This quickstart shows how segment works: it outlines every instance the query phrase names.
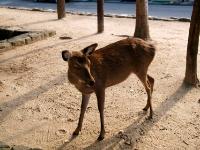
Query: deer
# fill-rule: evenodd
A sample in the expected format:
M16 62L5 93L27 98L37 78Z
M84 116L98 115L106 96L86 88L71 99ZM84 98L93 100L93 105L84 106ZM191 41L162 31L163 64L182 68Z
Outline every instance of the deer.
M92 93L96 93L98 108L100 115L100 134L97 140L103 140L105 136L104 118L104 114L105 92L106 88L120 83L128 78L131 73L134 73L139 79L142 83L146 91L147 95L147 101L146 105L142 110L147 111L150 107L150 113L149 118L153 118L152 100L151 102L152 97L154 82L154 78L147 74L148 68L154 58L156 49L154 45L149 42L143 40L138 38L126 38L108 45L102 48L96 50L98 44L96 43L90 45L79 51L73 51L65 50L61 51L63 60L68 62L68 78L69 82L75 86L82 94L82 99L81 110L77 127L73 133L73 136L77 136L81 130L84 116L85 112L87 108L88 102Z

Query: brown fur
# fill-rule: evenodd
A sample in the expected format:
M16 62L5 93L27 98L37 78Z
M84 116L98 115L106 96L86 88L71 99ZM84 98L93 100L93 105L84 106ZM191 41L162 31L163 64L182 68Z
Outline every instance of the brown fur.
M135 73L143 84L148 96L147 103L144 109L146 111L150 107L150 117L152 117L153 113L151 101L151 98L153 90L154 80L151 76L147 75L148 68L154 57L155 53L155 47L151 44L140 39L134 38L128 38L111 44L107 46L94 51L98 44L91 45L85 48L81 51L73 51L75 52L63 51L62 53L63 59L69 62L68 77L69 81L82 93L82 101L81 112L78 126L74 132L74 135L77 135L81 129L84 115L89 99L91 93L95 92L97 98L100 115L101 123L101 130L100 135L98 139L101 140L103 139L105 134L104 125L104 117L103 113L104 109L105 93L105 88L119 83L125 80L131 73Z

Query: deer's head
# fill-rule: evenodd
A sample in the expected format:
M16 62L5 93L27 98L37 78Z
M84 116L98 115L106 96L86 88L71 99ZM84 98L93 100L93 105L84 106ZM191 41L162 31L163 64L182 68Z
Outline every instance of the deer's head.
M90 88L94 86L95 84L95 80L92 75L91 72L91 63L89 57L94 51L98 45L99 44L95 43L85 48L80 51L75 51L71 52L67 50L62 51L62 57L64 61L68 61L68 67L69 65L68 72L68 78L70 82L70 83L74 84L80 91L83 88Z

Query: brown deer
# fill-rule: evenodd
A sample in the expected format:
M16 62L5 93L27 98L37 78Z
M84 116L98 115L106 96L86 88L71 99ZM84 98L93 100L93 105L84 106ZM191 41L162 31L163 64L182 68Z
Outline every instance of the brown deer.
M125 80L131 73L135 73L140 80L143 84L147 93L147 103L143 110L146 111L150 108L150 118L152 118L153 114L151 99L153 90L154 82L153 78L147 74L148 68L154 57L155 53L155 47L151 44L147 42L137 38L126 38L128 39L121 40L111 44L105 47L95 50L98 45L97 43L91 45L85 48L80 51L75 51L71 52L67 50L62 51L62 57L64 61L68 61L68 78L71 83L82 93L82 98L81 111L77 128L72 135L78 135L81 130L85 111L88 104L89 99L91 93L95 92L97 98L98 104L98 109L100 113L101 127L100 136L99 134L98 140L103 140L105 135L104 122L104 110L105 92L105 88L119 83Z

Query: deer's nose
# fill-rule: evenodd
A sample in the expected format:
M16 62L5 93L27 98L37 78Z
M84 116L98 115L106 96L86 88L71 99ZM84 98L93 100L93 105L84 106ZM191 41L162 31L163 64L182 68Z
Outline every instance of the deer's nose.
M95 82L91 80L91 82L90 80L88 84L92 87L93 85L94 87Z

